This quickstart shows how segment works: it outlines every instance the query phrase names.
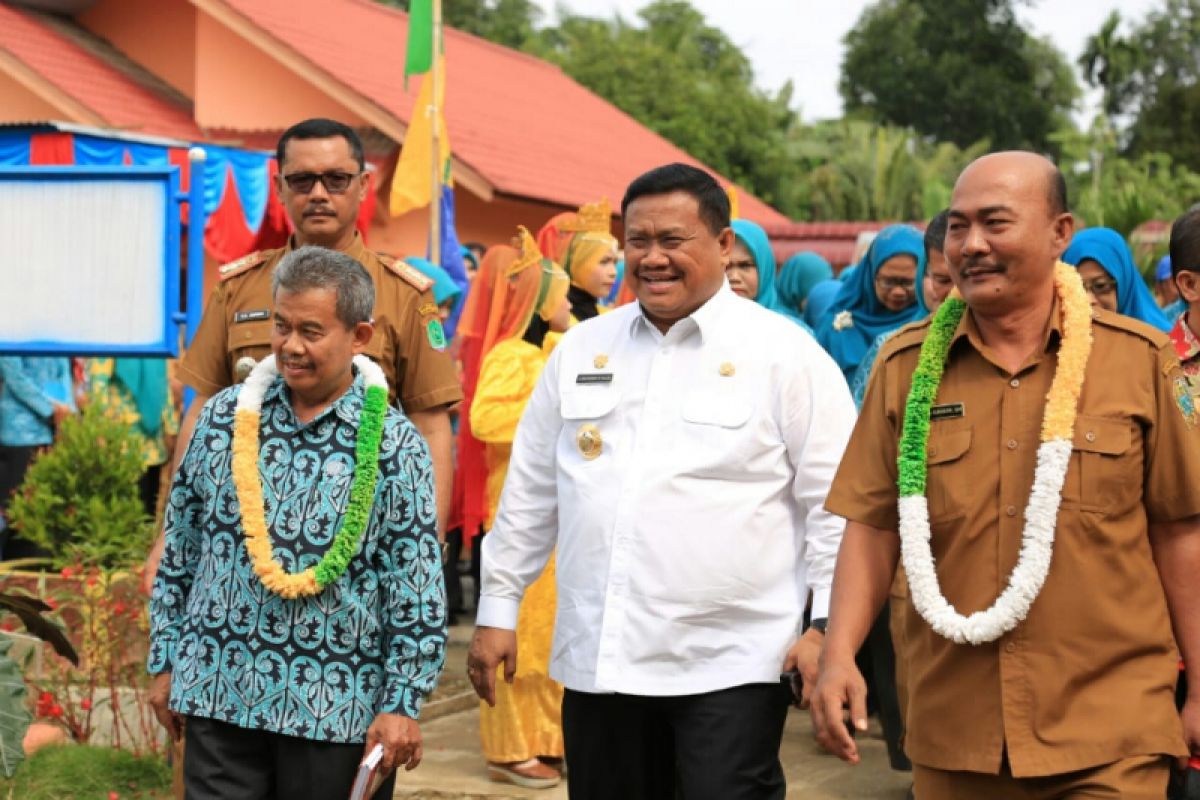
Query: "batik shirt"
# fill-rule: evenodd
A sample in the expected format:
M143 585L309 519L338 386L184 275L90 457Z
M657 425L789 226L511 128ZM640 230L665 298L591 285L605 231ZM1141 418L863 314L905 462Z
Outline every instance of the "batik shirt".
M1169 334L1176 353L1180 361L1188 387L1190 397L1185 396L1181 386L1177 394L1177 399L1185 413L1190 413L1192 419L1200 424L1200 341L1187 322L1188 315L1186 310L1178 316Z
M361 743L374 717L383 711L417 718L423 698L434 688L445 658L445 606L431 461L426 444L414 426L396 410L388 409L380 452L378 481L368 527L344 575L316 596L289 600L267 591L253 571L246 548L231 471L231 445L236 401L240 385L217 393L203 408L188 450L173 483L165 518L165 550L152 595L150 673L172 672L170 707L181 714L205 717L247 728L336 743ZM259 466L267 522L276 558L291 573L315 565L328 548L347 508L355 465L355 444L365 396L361 377L356 378L350 390L306 425L297 421L281 378L266 392L261 413Z

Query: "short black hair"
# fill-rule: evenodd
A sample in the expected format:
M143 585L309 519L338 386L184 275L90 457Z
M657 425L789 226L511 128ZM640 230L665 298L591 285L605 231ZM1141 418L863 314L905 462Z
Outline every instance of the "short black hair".
M1055 216L1069 212L1068 190L1064 174L1059 168L1055 167L1049 181L1049 195L1048 199L1051 215Z
M1200 272L1200 205L1185 212L1173 222L1170 235L1169 250L1173 277L1182 271Z
M931 219L924 232L924 249L927 263L932 251L944 252L944 242L948 227L949 209L944 209Z
M730 226L730 202L727 194L709 172L681 163L672 163L652 169L635 178L629 185L622 200L621 211L624 219L628 206L635 200L645 196L659 195L682 191L695 197L699 205L699 216L714 235L719 235L721 231Z
M346 140L357 163L360 170L365 169L364 149L360 137L352 128L340 122L326 118L311 118L298 123L287 129L279 138L276 150L276 158L279 168L283 166L287 143L294 139L302 140L341 137Z

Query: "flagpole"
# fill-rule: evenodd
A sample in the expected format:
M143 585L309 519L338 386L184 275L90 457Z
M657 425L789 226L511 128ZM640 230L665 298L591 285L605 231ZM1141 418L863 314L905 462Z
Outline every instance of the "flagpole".
M431 106L428 110L431 116L432 148L431 168L432 172L430 214L430 260L436 265L441 266L441 222L440 218L442 187L442 172L444 165L440 163L439 132L440 111L439 104L441 74L440 76L442 33L442 0L433 0L432 25L432 95Z

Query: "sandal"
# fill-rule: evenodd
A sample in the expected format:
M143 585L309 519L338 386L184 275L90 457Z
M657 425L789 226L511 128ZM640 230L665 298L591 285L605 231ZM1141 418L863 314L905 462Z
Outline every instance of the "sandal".
M489 762L487 766L489 779L495 782L510 783L526 788L537 789L553 788L561 782L561 776L558 771L534 758L526 761L502 764Z

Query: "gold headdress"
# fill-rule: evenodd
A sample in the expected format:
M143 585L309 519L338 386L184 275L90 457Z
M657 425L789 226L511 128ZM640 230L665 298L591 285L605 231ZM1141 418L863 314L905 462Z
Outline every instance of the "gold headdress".
M541 262L543 256L536 242L525 226L518 226L518 233L514 245L519 252L518 258L510 265L505 274L509 277Z
M558 228L562 231L611 234L612 208L609 201L606 197L597 202L582 205L574 218L563 222Z

